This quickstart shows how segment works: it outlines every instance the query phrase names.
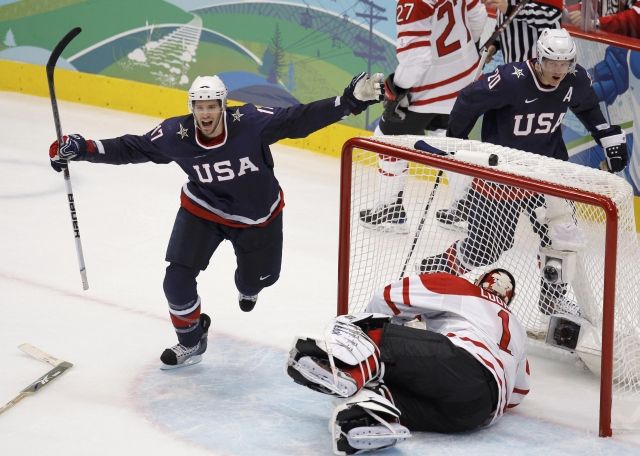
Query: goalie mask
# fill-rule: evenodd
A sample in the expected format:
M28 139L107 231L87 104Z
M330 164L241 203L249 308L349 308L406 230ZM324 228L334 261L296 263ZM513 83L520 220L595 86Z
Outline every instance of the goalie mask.
M228 93L227 89L222 80L217 76L197 76L194 80L188 92L188 103L189 111L193 113L193 102L200 100L219 100L223 111L226 107L226 101Z
M503 269L495 269L487 272L478 278L476 285L488 291L502 299L508 306L515 295L515 279L511 273Z
M538 39L536 44L537 58L537 63L544 72L562 71L566 74L575 70L576 62L576 45L573 39L565 29L544 29Z

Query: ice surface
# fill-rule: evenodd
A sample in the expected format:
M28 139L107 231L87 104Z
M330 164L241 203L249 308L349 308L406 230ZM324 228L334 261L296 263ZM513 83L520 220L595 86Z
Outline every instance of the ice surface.
M332 399L293 384L284 372L287 350L295 335L318 335L335 312L339 160L282 146L274 146L276 173L285 191L283 275L277 284L261 293L256 309L247 315L239 310L233 281L234 259L230 245L224 243L198 281L204 309L213 319L209 349L199 365L175 371L159 371L158 358L163 349L175 343L162 288L165 249L178 205L183 174L176 165L145 165L115 166L72 163L71 172L90 288L82 292L62 176L50 170L46 152L55 135L49 99L0 92L2 134L0 144L0 302L2 313L0 320L0 402L6 402L50 368L16 349L25 341L75 364L73 368L42 391L26 399L0 417L0 454L113 455L117 454L190 455L331 455L331 443L327 425ZM492 454L640 454L639 432L615 432L612 439L597 438L598 379L570 363L531 356L532 391L522 405L507 414L494 428L456 436L421 434L381 454L398 455L433 454L469 455ZM62 129L97 139L129 133L141 134L153 128L159 119L60 102Z

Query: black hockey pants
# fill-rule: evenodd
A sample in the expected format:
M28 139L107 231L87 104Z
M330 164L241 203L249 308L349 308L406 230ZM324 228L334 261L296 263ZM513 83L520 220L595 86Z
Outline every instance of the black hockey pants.
M400 422L411 430L447 433L459 432L474 429L486 423L490 418L497 404L498 392L496 382L492 374L469 353L451 343L449 339L441 334L419 329L391 324L385 326L380 346L381 352L381 359L385 364L384 382L391 392L395 403L401 412Z

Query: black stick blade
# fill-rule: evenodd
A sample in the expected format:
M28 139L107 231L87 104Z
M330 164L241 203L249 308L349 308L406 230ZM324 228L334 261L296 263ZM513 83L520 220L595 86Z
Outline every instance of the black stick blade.
M446 152L431 145L422 140L418 140L414 145L414 149L422 151L432 153L438 155L444 156L448 155L447 152Z
M71 41L82 31L81 27L75 27L66 34L59 42L54 48L46 65L47 72L52 74L58 59L64 50Z

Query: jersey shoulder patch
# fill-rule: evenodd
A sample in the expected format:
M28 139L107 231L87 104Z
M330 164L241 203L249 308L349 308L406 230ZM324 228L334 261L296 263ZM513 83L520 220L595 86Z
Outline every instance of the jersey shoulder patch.
M522 80L531 77L531 71L528 66L526 62L516 62L512 63L506 64L500 67L503 78L510 83L517 83Z
M232 107L228 107L227 110L230 116L234 117L246 115L250 117L257 117L265 115L273 115L276 109L271 107L265 106L258 106L249 103L241 106Z
M583 81L587 82L590 86L592 82L591 76L587 70L583 67L578 64L577 63L574 71L573 74L577 81Z

